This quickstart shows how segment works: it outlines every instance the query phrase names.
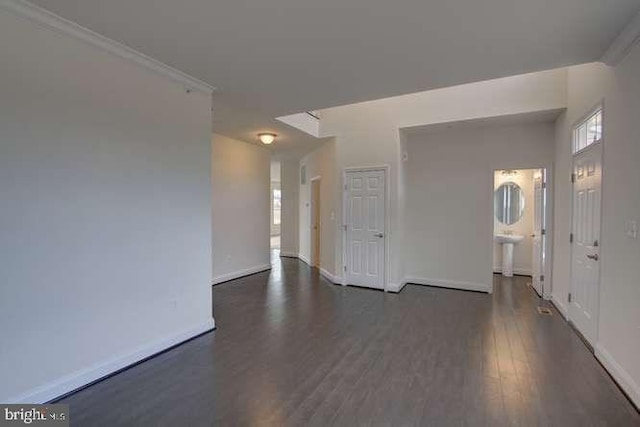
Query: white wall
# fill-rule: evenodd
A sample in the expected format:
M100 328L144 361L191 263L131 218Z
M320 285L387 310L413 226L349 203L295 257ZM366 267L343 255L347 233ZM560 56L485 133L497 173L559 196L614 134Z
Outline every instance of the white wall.
M270 166L270 180L273 182L281 182L281 166L279 161L271 161Z
M311 257L311 211L310 207L311 185L311 180L316 177L321 177L320 190L320 267L333 275L335 274L335 236L336 218L334 202L335 188L337 184L336 175L336 149L335 140L331 139L315 150L301 159L300 166L306 165L306 184L300 184L299 191L299 257L309 264Z
M637 188L640 181L640 84L640 46L636 45L623 62L613 69L598 63L569 68L568 110L557 124L556 173L559 178L557 183L555 220L556 226L553 291L554 302L565 310L570 281L569 270L570 248L568 238L570 231L570 188L569 177L571 170L570 134L573 124L599 102L604 101L603 189L602 210L600 311L596 353L636 403L640 404L640 264L640 240L628 238L625 233L625 222L632 220L640 221L640 193Z
M0 83L0 268L0 401L43 402L213 327L211 291L210 96L196 91L186 94L184 86L87 43L0 10L0 56L2 60Z
M511 225L507 225L499 222L495 215L495 208L494 211L494 233L501 233L505 231L510 231L514 234L525 236L523 240L514 246L513 257L513 268L515 274L526 275L532 275L533 241L531 234L533 233L534 217L534 183L533 178L535 169L524 169L517 170L515 175L505 175L500 171L496 171L494 175L494 190L506 182L513 182L520 186L524 199L524 209L521 217L518 221ZM493 268L494 272L501 272L502 268L502 245L494 241L493 245L494 251L494 261Z
M405 162L406 196L403 252L407 281L486 291L492 290L493 246L493 204L494 170L510 168L552 167L554 151L554 127L552 122L505 125L488 125L470 126L406 135L406 148L409 159Z
M212 140L212 184L213 264L213 282L218 283L250 273L264 270L270 268L270 169L271 159L270 152L262 147L214 134Z
M390 250L390 288L397 290L404 278L403 263L401 256L403 240L401 222L403 215L403 168L400 129L407 127L551 110L565 108L565 96L566 73L563 69L510 77L367 102L321 110L321 136L336 136L336 158L337 174L341 175L343 168L351 167L388 165L390 169L390 228L387 232ZM340 271L342 266L342 183L339 177L333 191L333 196L337 220L335 224L336 243L334 265L335 271Z
M280 160L281 168L282 208L281 231L281 255L285 256L298 257L299 233L299 223L298 216L299 200L298 196L300 183L299 170L300 166L298 158L289 158Z

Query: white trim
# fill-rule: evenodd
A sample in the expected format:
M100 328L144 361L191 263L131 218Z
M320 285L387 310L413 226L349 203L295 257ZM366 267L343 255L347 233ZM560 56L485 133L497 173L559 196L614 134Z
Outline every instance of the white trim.
M312 267L310 260L305 256L302 254L298 254L298 258L302 261L306 263L308 265Z
M109 360L95 364L89 367L64 376L56 380L47 383L7 400L7 403L44 403L66 394L138 362L203 333L215 329L215 322L212 318L198 325L166 338L144 345L130 352L119 355Z
M532 276L532 271L531 269L519 268L513 268L513 273L514 275L527 276ZM502 267L500 266L498 267L494 267L493 270L494 274L502 274Z
M335 284L340 284L340 280L339 282L336 277L327 270L321 267L319 267L319 270L320 274L332 283Z
M567 307L562 303L560 301L556 296L552 294L550 297L550 299L556 308L560 313L567 321L569 320Z
M318 183L318 201L320 202L321 198L322 178L319 174L309 180L309 249L310 259L306 262L311 266L320 268L321 258L321 253L316 254L316 246L321 250L321 232L322 234L321 220L322 214L320 210L323 204L319 203L320 207L318 210L318 218L315 218L318 224L318 229L317 236L313 236L317 233L314 232L312 220L315 215L315 204L313 198L313 184L316 180ZM318 265L315 264L316 257L318 260ZM315 238L315 237L320 241L315 242ZM318 243L314 246L314 242Z
M187 89L197 90L210 96L215 89L210 85L183 72L135 50L123 44L101 35L80 25L24 0L0 0L0 8L57 32L77 39L104 50L121 58L132 61L152 71L185 85Z
M404 280L405 283L424 285L447 288L465 290L477 291L489 293L492 293L492 285L480 283L439 279L422 278L413 276L407 276Z
M545 259L544 266L544 273L545 279L542 285L543 296L546 295L546 299L550 299L553 288L553 266L554 260L553 245L553 241L555 234L554 211L555 183L555 174L553 164L549 167L543 169L543 175L546 185L544 196L546 207L544 218L545 233L544 244Z
M602 345L598 343L593 350L596 357L615 380L622 389L626 392L630 399L634 402L636 406L640 406L640 387L626 371Z
M640 12L638 12L628 25L623 29L605 52L601 59L601 61L610 66L616 66L622 61L640 40Z
M299 257L298 253L294 252L292 252L280 251L280 257L294 258L298 258Z
M388 282L386 291L395 293L399 293L404 287L407 283L406 279L400 283L389 283Z
M347 172L372 171L384 170L385 178L385 236L384 251L385 249L384 261L385 273L383 279L383 285L382 289L386 291L389 285L390 277L390 249L391 227L391 203L390 199L391 195L391 189L390 185L391 179L390 173L391 169L389 164L384 164L380 165L356 166L343 168L342 173L342 222L340 228L342 239L342 265L339 267L344 270L347 263L347 230L343 229L347 221L347 212L346 208L347 204L347 192L345 188L347 184ZM343 285L347 283L346 270L343 279Z
M269 270L272 268L271 264L263 264L234 272L221 275L214 277L212 281L212 285L214 285L235 279L246 276Z

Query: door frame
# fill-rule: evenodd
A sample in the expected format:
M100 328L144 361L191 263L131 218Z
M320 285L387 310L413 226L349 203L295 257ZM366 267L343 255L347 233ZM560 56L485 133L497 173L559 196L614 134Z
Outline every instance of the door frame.
M314 203L314 182L318 182L318 192L317 196L319 202L320 198L321 184L322 180L321 176L315 176L309 180L309 186L310 214L309 218L310 226L310 237L309 241L310 245L310 249L309 253L310 257L310 266L320 268L321 264L320 258L321 254L321 230L320 223L321 213L319 209L321 209L321 204L318 208L317 216L316 220L318 224L318 229L314 231L313 226L313 219L316 214L316 203ZM317 248L318 253L315 252Z
M543 276L543 280L538 279L540 282L540 294L536 289L536 293L541 297L544 298L546 288L545 284L547 276L547 264L549 261L549 257L547 253L546 247L549 240L548 219L547 210L549 203L549 196L548 173L547 168L540 168L541 180L541 188L542 194L541 201L542 205L541 210L542 217L540 221L541 232L540 234L541 244L540 263L543 267L539 273ZM535 182L534 183L533 205L534 211L534 217L533 221L534 225L534 231L538 231L535 228L536 205ZM535 277L532 277L532 285L535 291ZM534 250L534 243L532 240L532 253ZM533 274L533 264L532 266L532 276Z
M342 169L342 219L341 230L342 240L342 260L340 268L341 285L347 286L346 270L347 260L347 232L346 228L347 218L347 174L350 172L357 172L380 171L384 172L385 181L384 192L385 190L384 205L384 222L385 226L384 259L383 291L388 292L390 268L389 244L390 240L390 231L391 227L390 222L390 166L386 164L377 165L346 167Z
M494 226L495 220L494 201L495 183L495 172L506 169L523 170L533 170L537 169L542 170L545 181L543 220L545 232L543 251L545 258L543 274L544 278L542 286L542 294L541 298L545 300L552 300L552 290L553 286L552 282L553 260L553 240L554 232L553 213L554 183L553 164L543 165L525 165L514 162L514 165L507 167L494 167L491 171L491 192L490 196L491 204L490 224L492 232L491 235L491 249L495 242L495 230ZM494 274L493 258L491 261L491 274ZM493 293L495 287L492 280L491 285L491 293Z
M605 256L605 246L602 237L602 231L603 217L602 212L604 196L605 156L605 141L606 137L605 116L605 105L604 100L600 100L597 104L588 109L586 113L574 121L570 129L570 138L569 138L571 158L570 169L570 173L573 174L575 156L588 151L599 144L601 150L600 205L600 223L599 254L600 264L598 270L594 322L595 326L593 340L589 345L595 348L599 337L600 304L601 294L602 270L602 261ZM592 144L573 154L573 146L574 130L582 123L598 110L602 111L601 112L602 121L601 138L596 144ZM571 241L568 261L569 265L569 294L573 294L573 259L574 245ZM570 191L570 233L573 233L574 227L574 193L573 182L571 182ZM571 317L571 303L567 302L566 314L566 318L574 328L581 335L585 342L589 342L587 338L577 329Z

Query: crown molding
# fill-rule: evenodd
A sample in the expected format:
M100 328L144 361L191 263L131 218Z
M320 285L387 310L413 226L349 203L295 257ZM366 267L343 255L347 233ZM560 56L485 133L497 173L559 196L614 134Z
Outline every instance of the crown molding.
M187 89L196 90L210 95L215 91L214 87L181 71L137 51L127 46L99 34L80 25L24 0L0 0L0 8L20 17L24 18L55 31L80 40L99 48L126 60L132 61L154 72L184 85Z
M615 66L619 64L640 40L640 12L638 12L628 25L620 33L602 56L601 61L610 66Z

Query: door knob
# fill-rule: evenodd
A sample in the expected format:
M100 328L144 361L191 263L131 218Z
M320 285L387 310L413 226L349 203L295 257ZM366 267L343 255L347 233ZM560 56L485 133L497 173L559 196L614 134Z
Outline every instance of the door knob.
M587 255L586 254L587 258L597 261L599 260L599 258L598 254L593 254L595 255Z
M384 235L383 233L374 233L374 236L377 237L381 238L385 236Z

